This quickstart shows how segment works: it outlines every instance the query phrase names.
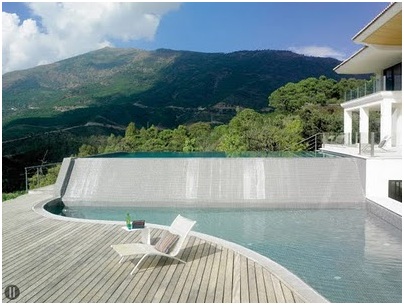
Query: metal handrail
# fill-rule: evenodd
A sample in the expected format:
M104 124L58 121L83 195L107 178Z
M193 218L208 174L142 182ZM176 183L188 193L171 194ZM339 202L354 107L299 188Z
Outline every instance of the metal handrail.
M55 166L62 164L63 163L59 162L57 163L49 163L33 166L25 167L25 181L26 189L27 193L29 189L28 174L28 170L33 169L37 169L37 170L36 174L39 175L41 170L42 173L42 168L45 168Z
M318 136L324 134L320 132L318 133L317 133L309 137L304 139L297 143L297 145L305 143L307 143L309 144L309 148L310 148L312 144L310 145L309 141L313 139L314 139L314 151L317 151L318 143L322 143L317 139Z

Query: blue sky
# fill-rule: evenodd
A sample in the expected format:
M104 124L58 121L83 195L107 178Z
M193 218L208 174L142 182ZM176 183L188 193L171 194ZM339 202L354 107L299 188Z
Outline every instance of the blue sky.
M265 2L253 3L233 2L139 3L91 3L90 5L76 2L72 4L60 4L52 3L3 3L3 73L18 69L23 69L52 62L107 46L139 48L149 50L164 48L205 52L231 52L241 50L274 49L279 50L290 50L300 53L313 56L333 57L341 60L347 58L361 47L350 41L353 36L387 6L389 2L335 2L287 3Z

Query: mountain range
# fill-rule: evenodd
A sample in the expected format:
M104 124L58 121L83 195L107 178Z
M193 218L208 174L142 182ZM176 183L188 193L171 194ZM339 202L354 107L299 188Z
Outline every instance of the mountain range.
M332 69L341 62L332 58L309 57L288 51L262 50L256 51L239 51L231 53L206 53L160 49L153 51L113 48L108 47L51 64L20 71L3 74L3 142L37 134L78 127L98 128L98 132L122 131L132 120L138 127L152 125L170 128L199 121L205 121L219 124L228 122L235 113L237 107L268 111L268 96L275 90L289 82L297 82L306 78L324 76L338 80L343 76L336 74Z

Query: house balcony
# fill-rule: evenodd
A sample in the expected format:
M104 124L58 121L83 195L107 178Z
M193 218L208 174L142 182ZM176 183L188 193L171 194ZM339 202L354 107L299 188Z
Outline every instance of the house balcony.
M362 85L354 89L349 90L345 92L344 97L345 102L357 99L383 91L400 91L401 93L402 87L402 75L396 75L391 79L387 79L385 75L381 78L373 78L367 81Z
M363 133L357 132L352 133L323 133L321 139L322 146L321 149L324 152L339 155L361 157L367 159L367 158L400 159L402 158L402 152L401 147L392 147L388 145L391 141L391 137L381 138L380 133L378 132ZM397 135L392 135L393 139Z
M383 90L365 95L346 102L341 105L344 110L344 145L348 146L353 142L351 137L355 134L353 130L357 131L361 134L357 143L363 145L370 144L370 135L371 131L375 132L376 138L376 142L385 139L386 141L384 148L397 150L401 155L402 137L402 90ZM378 126L374 125L374 120L371 128L370 123L370 112L378 112L380 115L380 120L376 122ZM354 123L353 116L355 112L360 119ZM401 85L392 89L401 88Z

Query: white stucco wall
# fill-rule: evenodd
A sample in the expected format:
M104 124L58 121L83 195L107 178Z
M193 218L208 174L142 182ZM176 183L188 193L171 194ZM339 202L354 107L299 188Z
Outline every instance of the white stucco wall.
M376 159L372 158L367 160L366 167L366 197L388 197L388 180L402 180L402 159Z

